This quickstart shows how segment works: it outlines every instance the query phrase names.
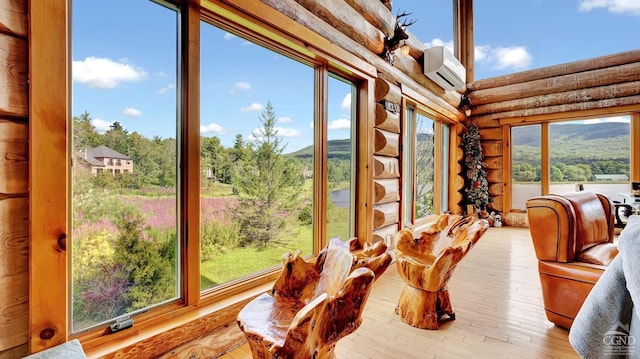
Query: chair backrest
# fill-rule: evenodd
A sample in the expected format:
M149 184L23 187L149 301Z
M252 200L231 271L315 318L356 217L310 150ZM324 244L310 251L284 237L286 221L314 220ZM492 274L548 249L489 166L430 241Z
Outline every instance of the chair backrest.
M326 293L330 296L335 295L345 282L349 275L354 258L350 250L350 241L343 241L338 238L332 238L327 247L326 254L319 259L321 268L317 268L320 274L313 296L314 298L323 293Z
M613 204L609 198L603 195L582 191L560 195L554 194L532 197L527 202L527 212L530 231L538 259L562 262L569 262L574 260L576 254L597 244L613 241L614 221Z

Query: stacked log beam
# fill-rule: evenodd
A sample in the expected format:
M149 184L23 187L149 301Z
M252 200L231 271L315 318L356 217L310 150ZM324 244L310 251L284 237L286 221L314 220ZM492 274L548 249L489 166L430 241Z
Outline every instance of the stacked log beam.
M374 188L373 225L374 223L372 242L385 241L389 247L392 247L392 239L398 230L400 214L400 174L399 167L400 145L400 118L399 113L400 109L401 93L400 87L379 77L375 82L374 97L375 104L374 146Z
M0 72L0 159L0 227L0 286L3 292L3 299L0 303L0 332L4 334L0 339L0 357L21 357L28 354L29 326L28 318L29 278L29 210L28 185L28 42L27 0L4 1L0 7L0 49L0 61L6 71Z
M566 64L562 64L489 79L479 80L467 85L468 95L472 102L472 121L480 130L484 159L487 166L489 186L489 193L492 199L491 207L498 211L504 211L504 187L508 174L503 172L503 144L501 121L526 123L534 116L543 116L561 119L565 113L572 117L579 115L589 116L608 108L614 113L620 109L640 110L640 49Z

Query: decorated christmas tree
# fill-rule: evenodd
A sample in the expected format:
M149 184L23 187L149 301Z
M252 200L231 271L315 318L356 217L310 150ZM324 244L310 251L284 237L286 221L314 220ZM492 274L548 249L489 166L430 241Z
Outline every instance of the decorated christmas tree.
M465 189L466 199L466 203L472 205L476 211L485 210L489 201L488 184L487 178L486 165L483 161L483 157L479 131L477 127L473 124L468 127L468 131L462 135L462 142L464 153L464 161L466 173L466 184Z

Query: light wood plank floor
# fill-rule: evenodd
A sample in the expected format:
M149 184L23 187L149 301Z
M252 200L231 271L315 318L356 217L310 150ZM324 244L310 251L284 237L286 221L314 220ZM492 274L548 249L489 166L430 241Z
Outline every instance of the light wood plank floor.
M394 311L403 283L397 272L395 261L375 284L364 311L362 325L357 331L344 338L336 346L336 356L341 359L466 358L579 358L568 342L567 331L556 327L545 319L536 259L528 228L504 227L500 228L490 228L457 267L449 283L449 293L456 316L456 320L440 324L439 330L425 330L414 328L402 322ZM244 359L251 358L250 350L246 344L222 356L226 359Z

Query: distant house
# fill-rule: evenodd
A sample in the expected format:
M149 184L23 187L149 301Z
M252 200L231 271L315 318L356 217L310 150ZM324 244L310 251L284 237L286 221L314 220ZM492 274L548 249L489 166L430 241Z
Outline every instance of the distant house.
M96 175L103 171L110 173L115 176L125 173L133 173L133 160L129 157L123 154L105 146L100 146L87 150L81 151L76 157L79 166L88 170L94 175Z

